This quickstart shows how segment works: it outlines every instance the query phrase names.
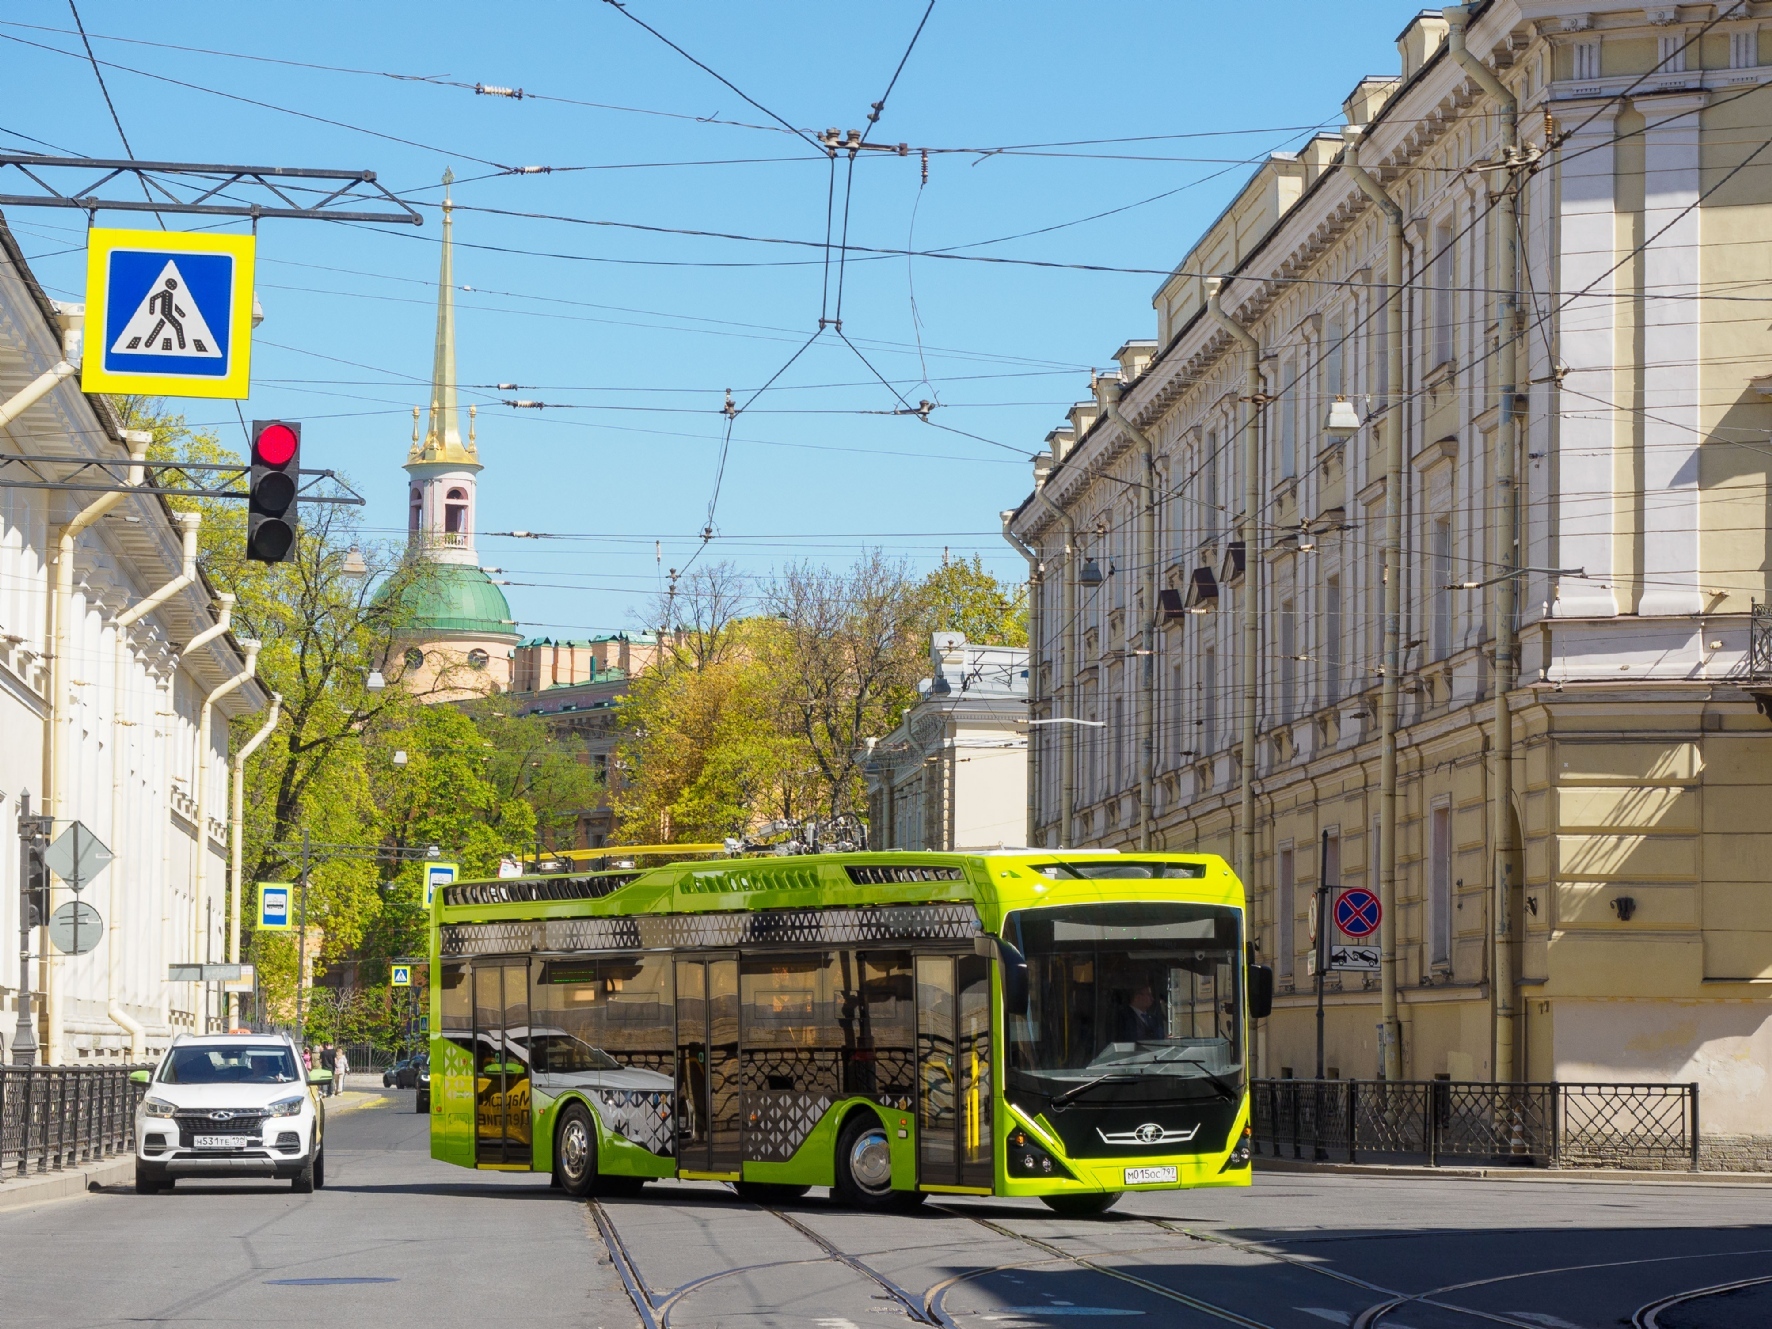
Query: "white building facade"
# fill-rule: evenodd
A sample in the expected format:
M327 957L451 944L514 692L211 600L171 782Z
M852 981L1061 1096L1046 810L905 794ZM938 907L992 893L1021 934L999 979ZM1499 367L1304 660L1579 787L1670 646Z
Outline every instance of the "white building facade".
M1772 164L1755 152L1772 134L1772 5L1624 6L1499 0L1411 19L1399 37L1400 73L1358 80L1343 107L1349 128L1267 161L1154 295L1156 338L1126 343L1036 465L1036 490L1005 522L1034 567L1032 714L1092 722L1035 728L1032 828L1037 841L1220 851L1246 879L1261 953L1278 970L1280 995L1259 1047L1259 1072L1313 1074L1309 902L1318 881L1374 887L1386 906L1383 971L1329 976L1329 1069L1348 1076L1699 1081L1709 1157L1738 1166L1772 1161L1772 839L1755 814L1772 787L1772 733L1752 700L1750 615L1767 600L1771 336L1757 304L1772 296Z
M20 986L20 864L18 820L26 798L32 815L53 815L55 835L77 820L96 834L116 858L79 896L101 914L105 934L94 951L63 956L40 927L30 933L28 962L40 1063L81 1065L156 1056L178 1032L201 1031L222 1018L215 988L167 981L169 964L228 959L227 839L229 720L261 708L267 699L249 674L251 651L227 631L220 601L195 565L195 533L157 495L121 495L107 513L93 514L97 492L4 486L0 488L0 1046L15 1059ZM67 376L0 430L6 454L55 459L0 466L0 480L55 482L82 460L123 461L146 444L146 435L125 436L109 403L80 393L77 376ZM10 232L0 223L0 408L64 358L66 333L79 328L79 307L52 304L32 277ZM75 899L65 883L52 877L51 911ZM198 731L207 701L213 717L207 736Z
M968 643L960 632L937 632L931 640L932 675L919 686L919 697L892 732L871 745L864 768L869 800L869 845L875 849L976 851L1023 844L1028 821L1027 730L1028 652L1022 648Z

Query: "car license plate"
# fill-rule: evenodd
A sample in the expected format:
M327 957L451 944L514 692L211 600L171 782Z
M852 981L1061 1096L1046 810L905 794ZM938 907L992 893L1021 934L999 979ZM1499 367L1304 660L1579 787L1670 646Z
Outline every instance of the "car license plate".
M213 1150L241 1150L246 1148L249 1142L246 1136L208 1135L198 1135L193 1138L196 1149Z
M1148 1166L1126 1167L1124 1171L1124 1185L1139 1185L1173 1183L1177 1181L1177 1166Z

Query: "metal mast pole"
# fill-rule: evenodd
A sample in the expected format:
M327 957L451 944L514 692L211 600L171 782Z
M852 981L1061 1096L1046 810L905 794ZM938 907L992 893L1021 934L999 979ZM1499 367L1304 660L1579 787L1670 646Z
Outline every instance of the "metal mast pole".
M33 1009L30 971L32 894L31 889L36 855L37 821L31 814L31 794L25 792L20 795L18 824L20 845L19 910L20 977L17 998L17 1018L13 1040L12 1063L18 1066L36 1065L38 1044L35 1015Z
M304 825L302 833L301 863L299 877L299 904L297 978L297 1009L296 1036L299 1044L305 1046L305 976L307 911L309 867L309 832Z

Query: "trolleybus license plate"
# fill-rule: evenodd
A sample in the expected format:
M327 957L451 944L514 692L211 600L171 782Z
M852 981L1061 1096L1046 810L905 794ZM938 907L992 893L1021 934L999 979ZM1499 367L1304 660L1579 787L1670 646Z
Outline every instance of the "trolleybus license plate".
M248 1141L247 1137L235 1135L196 1135L194 1139L194 1146L199 1149L212 1150L241 1150L247 1147Z
M1145 1166L1125 1167L1124 1172L1124 1184L1129 1185L1172 1183L1177 1182L1177 1166Z

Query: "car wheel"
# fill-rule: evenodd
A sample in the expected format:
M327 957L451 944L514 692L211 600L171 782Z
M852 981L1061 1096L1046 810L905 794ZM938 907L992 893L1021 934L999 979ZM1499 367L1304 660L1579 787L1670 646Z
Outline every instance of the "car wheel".
M571 1103L562 1112L556 1132L554 1173L561 1188L569 1195L579 1198L587 1197L593 1192L597 1178L597 1155L595 1127L586 1108L581 1103Z
M313 1165L313 1184L315 1189L323 1188L325 1184L325 1160L323 1148L316 1155Z
M431 1110L429 1089L425 1089L418 1092L415 1102L415 1112L419 1114L428 1114Z
M1102 1214L1117 1204L1122 1197L1122 1192L1067 1194L1043 1196L1041 1201L1056 1214L1068 1217L1084 1217Z
M291 1178L292 1191L299 1194L308 1194L313 1192L315 1185L316 1160L312 1158L302 1165L301 1171Z
M156 1194L167 1184L166 1180L156 1173L150 1171L138 1164L135 1175L135 1189L138 1194Z
M891 1146L886 1130L874 1114L863 1111L851 1115L840 1133L836 1151L834 1193L845 1203L857 1208L880 1209L893 1205Z

